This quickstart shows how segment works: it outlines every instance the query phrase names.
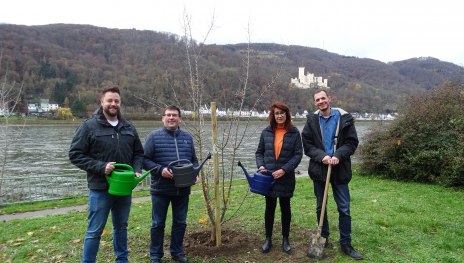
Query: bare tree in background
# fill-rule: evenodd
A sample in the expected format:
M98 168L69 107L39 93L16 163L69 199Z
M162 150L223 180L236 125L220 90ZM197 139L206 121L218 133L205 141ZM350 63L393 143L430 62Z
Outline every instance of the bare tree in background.
M24 125L19 125L12 126L9 121L15 111L20 100L20 96L23 88L23 83L19 84L15 81L9 79L9 74L8 63L3 63L3 58L1 50L0 53L0 75L1 79L0 86L0 142L1 146L0 155L0 201L7 194L4 185L4 179L6 175L6 168L9 150L12 144L21 137Z

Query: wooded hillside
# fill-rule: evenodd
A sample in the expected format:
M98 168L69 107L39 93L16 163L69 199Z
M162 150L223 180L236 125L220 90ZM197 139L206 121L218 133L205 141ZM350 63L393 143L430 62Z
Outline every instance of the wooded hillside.
M0 24L0 48L2 56L0 67L1 76L8 71L10 80L24 81L23 104L38 103L42 97L61 105L70 107L81 115L87 114L96 108L96 96L103 86L118 85L123 91L123 101L126 110L132 113L152 112L158 110L156 105L178 104L187 109L191 108L191 100L188 92L189 76L185 44L179 35L149 31L111 29L85 25L56 24L43 26L25 26ZM268 88L256 106L257 110L265 110L272 100L282 100L291 106L292 111L312 110L311 91L289 87L290 79L298 76L298 67L305 67L306 71L327 79L336 99L336 105L352 112L376 112L395 111L398 103L408 96L432 89L445 82L464 83L464 67L432 58L412 58L408 60L386 63L371 59L343 56L316 48L274 44L252 43L231 45L197 45L202 51L199 65L201 80L205 89L203 102L217 101L219 108L235 107L237 95L245 83L243 61L250 49L250 72L247 82L248 88L245 104L249 109L253 107L259 92L276 78L276 82Z

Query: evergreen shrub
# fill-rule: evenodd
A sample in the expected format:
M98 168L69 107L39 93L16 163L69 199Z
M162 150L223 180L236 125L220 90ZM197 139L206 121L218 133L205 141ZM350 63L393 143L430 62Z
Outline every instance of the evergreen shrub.
M362 174L378 174L399 180L435 183L447 186L455 186L460 187L464 186L464 85L459 85L448 83L438 88L430 91L421 96L410 97L399 109L399 116L387 128L375 130L366 136L366 141L360 146L361 168Z

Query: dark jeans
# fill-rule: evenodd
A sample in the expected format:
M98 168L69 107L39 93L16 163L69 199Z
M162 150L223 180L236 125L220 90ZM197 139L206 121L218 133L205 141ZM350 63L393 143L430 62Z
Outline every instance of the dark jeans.
M96 262L96 258L102 233L105 227L110 210L111 211L113 227L113 246L116 257L115 262L128 262L127 235L127 229L131 203L131 196L115 196L111 195L105 190L90 190L88 196L88 225L84 240L84 244L82 262Z
M290 197L279 197L279 201L281 212L282 236L285 237L289 237L291 218L291 214ZM265 215L265 227L266 237L272 237L273 229L277 199L278 198L266 197L265 198L266 202Z
M186 229L186 221L188 209L189 195L178 196L174 196L152 195L152 218L151 233L150 256L151 259L161 259L164 254L163 247L166 217L169 204L172 204L172 224L170 246L170 252L172 256L184 255L183 248L183 240Z
M331 183L332 190L337 207L339 215L339 222L340 238L339 242L343 244L351 242L351 227L350 204L350 194L348 184L336 185ZM317 181L313 181L314 189L314 193L316 197L317 201L317 206L316 210L317 214L317 222L319 223L323 199L324 190L325 186L325 182ZM329 225L327 217L327 204L325 213L324 218L321 236L328 238L329 234Z

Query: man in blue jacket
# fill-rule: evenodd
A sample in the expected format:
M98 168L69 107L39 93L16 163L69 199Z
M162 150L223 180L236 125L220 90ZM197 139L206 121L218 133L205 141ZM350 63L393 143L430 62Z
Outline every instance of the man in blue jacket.
M162 118L163 128L153 131L148 135L144 145L145 157L143 166L147 170L154 168L151 179L152 214L150 256L151 263L159 263L164 254L163 249L165 223L168 208L170 203L172 206L172 225L170 247L170 253L173 260L182 263L188 262L183 249L183 240L186 229L186 221L188 209L189 197L191 191L190 186L186 187L176 187L174 183L172 170L168 166L170 162L182 159L188 160L195 166L199 165L196 155L192 136L187 132L180 129L179 125L181 121L181 110L176 106L168 106L165 110Z
M114 196L108 193L109 186L105 177L113 171L115 163L123 163L133 166L137 176L140 176L144 153L143 148L135 127L121 116L120 110L121 102L119 87L114 87L103 90L100 100L101 107L96 110L93 116L82 123L77 129L70 146L69 159L74 165L87 172L87 179L89 191L88 196L88 225L84 240L84 244L82 262L95 262L102 233L106 224L109 213L111 210L113 226L113 245L116 257L116 262L128 262L127 235L127 227L131 204L131 196Z
M331 98L325 89L317 89L314 94L314 102L318 110L312 114L308 114L306 123L302 132L302 141L305 154L310 158L308 173L313 182L317 205L317 217L318 223L320 219L326 178L329 164L333 166L331 179L330 182L339 214L340 245L342 252L354 259L362 259L362 256L351 246L351 227L350 204L350 194L348 184L352 178L351 163L351 155L353 155L359 143L352 115L342 109L330 107ZM328 240L329 232L329 226L326 212L325 212L321 236Z

